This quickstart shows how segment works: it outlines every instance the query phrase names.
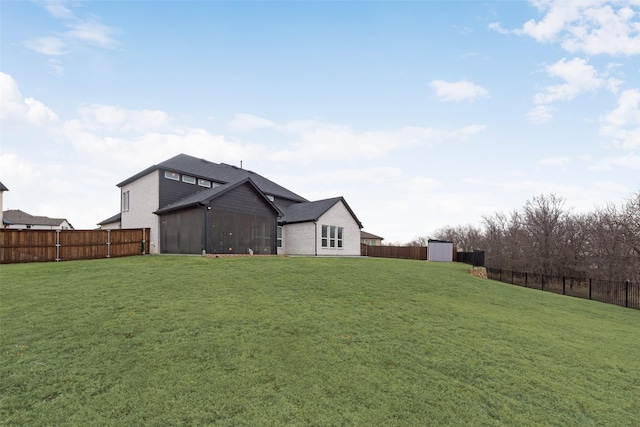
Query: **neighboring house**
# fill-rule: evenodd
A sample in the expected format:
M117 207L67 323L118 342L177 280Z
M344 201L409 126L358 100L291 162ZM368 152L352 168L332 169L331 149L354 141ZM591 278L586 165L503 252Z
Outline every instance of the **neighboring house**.
M121 227L121 214L119 213L97 224L98 225L100 229L108 230L109 229L120 229Z
M3 193L9 189L1 183L3 182L0 182L0 228L4 226L3 206Z
M13 229L53 230L73 230L73 226L65 219L57 218L51 218L44 216L35 216L19 210L8 210L3 212L3 224L4 228Z
M121 213L100 223L101 228L150 228L150 253L198 254L202 253L231 254L343 255L360 255L360 231L362 225L344 199L340 197L312 202L254 172L226 164L218 164L183 154L179 155L144 170L118 184L121 191Z
M364 231L361 231L360 235L361 239L361 243L370 246L382 246L382 240L384 240L383 237L378 236Z

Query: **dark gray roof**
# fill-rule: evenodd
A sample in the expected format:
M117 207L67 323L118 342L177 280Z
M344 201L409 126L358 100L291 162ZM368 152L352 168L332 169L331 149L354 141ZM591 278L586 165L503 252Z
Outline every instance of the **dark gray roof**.
M203 203L216 198L242 185L247 184L252 186L277 213L281 215L281 212L276 205L264 196L264 195L253 181L252 179L246 177L246 179L230 184L203 190L189 195L182 199L163 207L155 212L157 214L162 214L192 206L202 206Z
M59 226L66 219L58 218L51 218L44 216L35 216L27 213L20 210L8 210L3 212L3 221L5 218L13 224L37 225L52 226Z
M0 184L0 191L8 191L8 189L4 184L3 185L1 181Z
M184 154L180 154L167 160L152 166L121 182L116 186L121 187L142 177L156 170L167 170L210 180L223 184L234 183L250 178L260 191L266 194L272 195L298 202L306 202L306 199L254 172L234 166L222 163L214 163L209 161Z
M119 222L121 221L121 213L119 213L115 215L98 223L97 225L104 225Z
M281 210L284 214L280 221L283 224L316 221L326 212L337 203L341 200L361 229L362 225L343 197L336 197L333 198L310 202L306 202L294 204L285 207L281 207Z

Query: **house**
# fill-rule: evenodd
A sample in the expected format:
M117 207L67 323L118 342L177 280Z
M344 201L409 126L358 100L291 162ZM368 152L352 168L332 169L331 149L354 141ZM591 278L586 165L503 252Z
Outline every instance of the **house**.
M0 227L4 227L3 206L3 193L9 189L1 182L0 183Z
M362 225L343 197L339 197L317 201L310 201L254 172L224 163L215 163L184 154L180 154L144 170L117 184L121 194L121 213L99 223L102 228L150 228L150 253L199 254L203 253L226 254L349 255L360 255L360 231Z
M4 228L15 229L51 230L74 230L73 226L65 219L59 218L51 218L44 216L35 216L20 210L8 210L3 212L3 224Z
M117 229L121 228L121 214L119 213L109 218L104 220L97 224L98 225L100 229L106 230L111 229Z
M361 239L361 243L370 246L382 246L382 240L385 240L381 237L365 231L361 231L360 236Z

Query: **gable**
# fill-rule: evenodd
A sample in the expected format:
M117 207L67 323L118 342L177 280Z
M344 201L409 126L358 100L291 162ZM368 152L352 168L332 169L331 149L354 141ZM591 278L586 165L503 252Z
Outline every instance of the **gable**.
M266 206L266 209L258 208L263 212L270 211L269 215L279 215L280 211L257 187L250 178L237 183L224 185L195 193L157 210L155 213L161 215L166 213L193 207L202 207L215 205L219 208L226 210L249 213L261 206Z
M220 210L254 215L275 217L280 213L277 209L249 180L242 184L211 199L204 203L209 206L215 211Z

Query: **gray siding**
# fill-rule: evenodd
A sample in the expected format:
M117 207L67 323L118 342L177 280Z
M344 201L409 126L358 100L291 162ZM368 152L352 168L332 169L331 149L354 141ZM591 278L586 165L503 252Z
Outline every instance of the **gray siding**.
M207 240L206 251L213 253L224 253L247 254L250 248L254 254L276 254L276 240L277 212L251 184L246 183L210 201L207 219Z

